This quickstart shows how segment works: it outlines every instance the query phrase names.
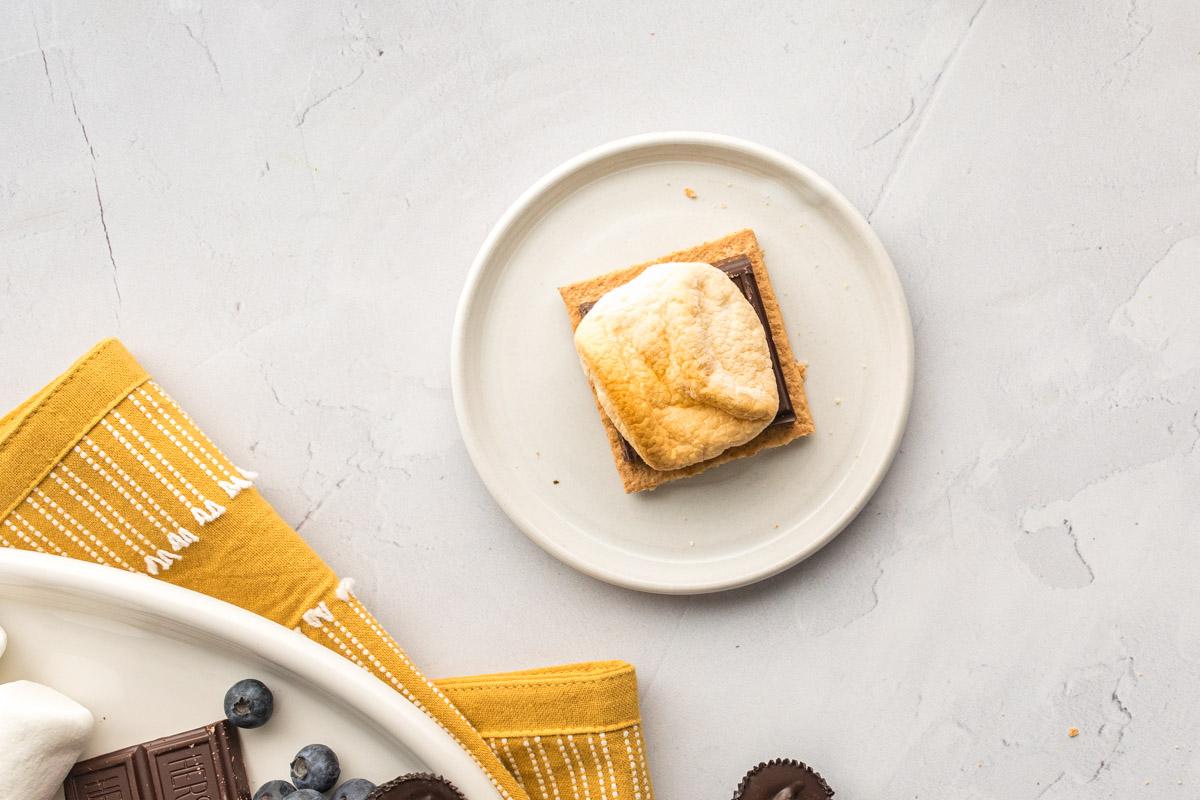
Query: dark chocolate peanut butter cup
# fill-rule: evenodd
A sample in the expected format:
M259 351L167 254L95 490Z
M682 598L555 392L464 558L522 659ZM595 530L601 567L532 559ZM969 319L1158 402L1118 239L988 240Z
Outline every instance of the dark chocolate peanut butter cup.
M733 800L829 800L835 793L817 772L802 762L789 759L777 759L762 763L750 770L738 785Z
M445 778L427 773L414 773L401 776L379 786L370 793L367 800L466 800L461 791Z

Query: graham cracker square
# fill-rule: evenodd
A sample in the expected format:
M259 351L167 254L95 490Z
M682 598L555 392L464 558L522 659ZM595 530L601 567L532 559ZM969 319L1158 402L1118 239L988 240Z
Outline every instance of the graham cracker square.
M767 323L767 331L794 413L794 419L785 423L775 422L752 440L705 461L678 469L662 471L651 468L639 459L608 418L592 391L625 493L634 493L653 489L667 482L691 476L730 461L755 455L764 449L782 446L815 431L804 387L806 366L796 360L792 352L780 309L754 231L746 229L716 240L571 285L560 287L559 291L567 310L573 331L581 321L587 309L609 291L630 281L651 265L666 262L703 262L713 264L739 257L749 259Z

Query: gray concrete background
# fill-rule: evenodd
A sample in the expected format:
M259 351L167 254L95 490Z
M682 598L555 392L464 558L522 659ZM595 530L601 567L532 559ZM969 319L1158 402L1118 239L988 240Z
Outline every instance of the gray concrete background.
M1200 605L1195 588L1200 557L1200 11L1194 2L1076 3L972 2L491 4L220 2L14 2L0 10L0 403L13 406L104 335L118 335L239 462L260 471L263 491L365 598L429 673L446 675L615 656L638 665L651 767L660 798L723 798L756 759L793 754L818 766L845 798L1194 798L1200 785ZM511 526L477 479L457 433L449 386L449 343L455 303L470 261L489 227L523 188L566 157L615 137L659 129L707 129L778 147L826 176L869 216L900 271L916 325L917 379L910 429L889 478L857 522L818 556L774 580L737 592L688 599L645 596L593 582L547 556Z

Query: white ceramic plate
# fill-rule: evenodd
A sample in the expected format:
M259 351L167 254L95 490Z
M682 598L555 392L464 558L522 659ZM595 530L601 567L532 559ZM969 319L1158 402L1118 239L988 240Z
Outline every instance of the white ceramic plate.
M312 742L326 743L338 753L345 779L359 776L379 783L410 771L430 771L447 776L472 800L499 800L486 775L434 722L382 682L333 653L299 635L234 606L143 576L54 556L0 549L0 626L8 632L8 648L0 658L0 683L23 678L54 687L91 709L97 723L84 755L90 756L208 724L223 717L222 702L226 689L239 678L258 677L271 687L276 699L276 712L264 728L240 732L252 791L268 779L288 779L288 765L299 747Z
M912 330L903 290L887 253L859 213L824 180L791 159L749 142L704 133L665 133L632 137L597 148L567 162L536 183L505 213L485 242L472 267L457 312L452 351L453 398L466 446L489 491L518 526L552 555L597 578L636 589L670 593L707 592L739 586L773 575L814 553L853 519L877 487L897 450L908 415L913 375ZM798 359L809 363L807 388L817 430L810 438L638 495L624 495L592 399L574 351L569 321L555 288L747 228L756 230Z

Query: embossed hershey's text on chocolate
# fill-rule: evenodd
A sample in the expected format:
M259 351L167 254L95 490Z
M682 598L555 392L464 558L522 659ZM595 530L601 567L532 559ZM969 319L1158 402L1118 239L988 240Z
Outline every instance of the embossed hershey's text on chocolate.
M236 728L223 720L211 725L116 751L80 762L72 769L64 783L65 800L249 800L250 793Z

